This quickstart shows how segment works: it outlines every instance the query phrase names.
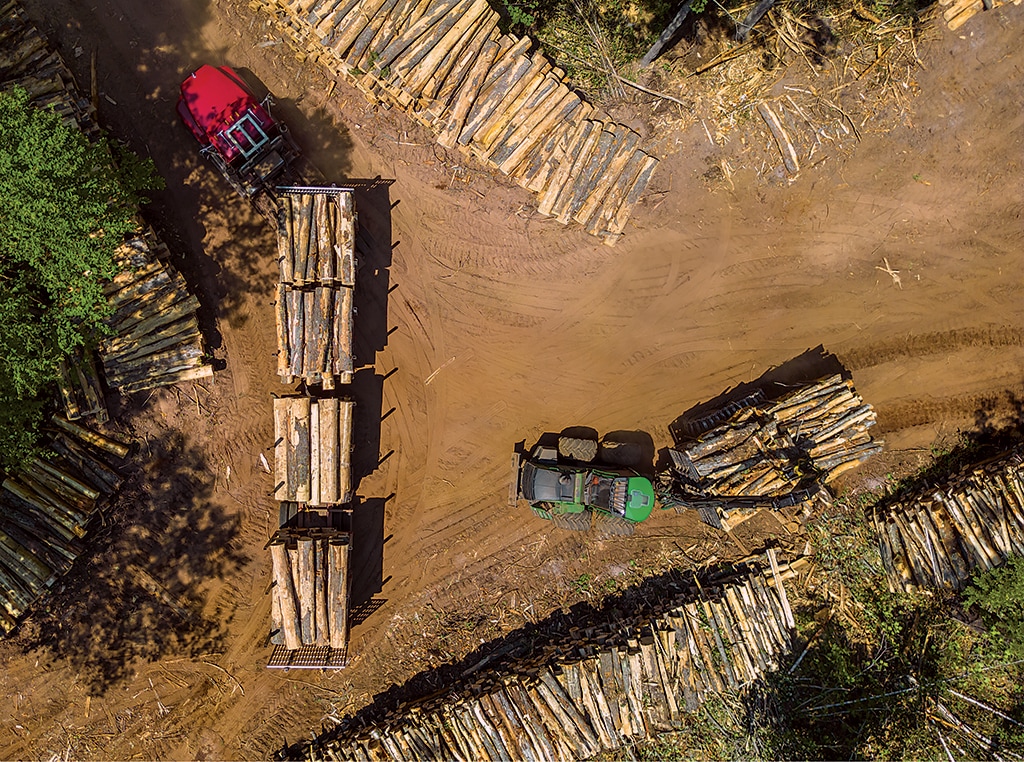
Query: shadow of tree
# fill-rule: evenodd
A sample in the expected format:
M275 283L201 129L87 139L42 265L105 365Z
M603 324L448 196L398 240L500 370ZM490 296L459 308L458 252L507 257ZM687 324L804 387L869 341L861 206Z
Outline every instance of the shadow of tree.
M27 651L38 649L75 667L94 695L100 695L134 669L137 662L154 661L169 653L191 656L218 648L227 623L203 616L208 581L227 575L248 560L231 546L238 529L237 521L212 502L213 476L204 457L198 451L185 448L183 435L173 431L159 440L149 439L145 471L137 462L124 467L128 479L112 505L105 510L103 524L92 529L89 550L60 582L47 602L27 621L22 646Z

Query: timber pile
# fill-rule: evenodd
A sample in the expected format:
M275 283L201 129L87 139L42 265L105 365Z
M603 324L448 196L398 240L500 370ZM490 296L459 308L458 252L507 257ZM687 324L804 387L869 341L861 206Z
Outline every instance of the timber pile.
M349 577L348 572L350 550L349 535L341 533L325 533L322 537L308 531L293 537L282 530L270 543L273 572L271 642L295 651L304 646L328 647L334 650L344 650L347 642L348 624Z
M670 451L675 472L692 490L707 496L778 496L796 490L810 471L827 483L882 449L882 443L873 440L868 430L877 421L873 408L864 402L850 381L835 375L804 387L773 401L765 401L762 395L753 395L722 423L693 439L677 438L676 448Z
M539 52L529 52L533 41L500 33L498 13L482 0L252 0L250 6L269 12L303 57L309 56L361 89L372 102L398 106L436 133L439 144L471 155L539 195L539 211L567 225L572 219L609 243L615 243L659 162L639 148L640 136L630 128L602 117L564 82L564 75Z
M274 401L275 443L275 498L282 501L291 501L316 506L324 506L348 503L352 498L351 471L352 429L354 402L335 398L312 399L304 396L278 397Z
M780 657L789 652L794 622L780 577L753 566L717 585L696 581L663 613L640 620L622 612L603 627L590 627L564 643L544 644L542 660L532 656L503 673L493 669L473 673L472 682L403 706L371 724L360 725L352 718L340 730L301 750L308 759L434 759L439 760L580 759L615 750L646 737L680 728L705 700L726 692L740 690L779 665Z
M166 246L157 240L152 230L144 229L120 246L117 260L124 269L103 287L113 312L105 322L112 334L101 341L98 351L108 386L125 394L212 376L213 368L207 359L196 315L200 303L189 291L184 279L161 258L167 255Z
M1007 5L1011 2L1015 5L1020 5L1021 0L939 0L939 4L946 7L943 13L943 18L950 30L956 30L979 12Z
M0 489L0 633L8 633L15 627L20 616L65 573L84 550L83 542L89 522L98 510L102 501L118 489L121 480L109 461L119 461L127 455L128 447L66 420L56 416L52 421L55 428L41 456L34 458L17 473L5 478Z
M290 384L299 378L308 384L322 384L325 390L334 389L336 377L343 384L351 383L353 376L353 312L356 258L355 252L356 218L352 190L336 188L294 188L281 191L278 215L278 254L280 274L277 296L278 373L283 383Z
M7 91L20 87L28 93L32 104L37 107L53 109L67 125L81 131L91 140L97 139L100 133L92 103L78 95L71 72L60 55L51 49L45 36L31 23L17 0L0 3L0 90Z
M959 591L976 569L987 570L1001 565L1012 555L1024 553L1024 450L1019 449L957 475L943 484L885 507L876 507L873 513L881 554L891 588L911 592L924 588Z
M355 286L355 252L356 220L352 190L338 188L303 188L278 191L278 254L281 282L294 286L313 284L328 286L336 284L350 288Z
M59 365L59 373L58 386L64 408L65 417L69 420L76 420L94 415L98 423L106 423L110 417L106 407L104 395L92 352L81 351L69 362L62 359Z

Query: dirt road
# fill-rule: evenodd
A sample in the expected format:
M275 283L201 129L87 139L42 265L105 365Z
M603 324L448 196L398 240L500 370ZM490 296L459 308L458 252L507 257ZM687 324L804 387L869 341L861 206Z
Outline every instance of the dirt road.
M512 445L571 425L649 432L658 448L668 444L667 423L686 409L820 344L839 355L865 399L875 405L890 454L854 477L878 480L895 464L919 461L962 428L1014 408L1024 371L1024 302L1019 267L1024 235L1024 117L1018 98L1024 79L1016 39L1024 8L1008 7L983 15L920 51L923 65L909 123L881 135L869 131L849 161L825 163L788 185L766 185L750 170L735 173L732 189L710 193L701 178L712 150L700 136L663 162L650 193L615 249L530 213L531 197L443 150L399 114L375 110L342 83L333 89L313 65L297 61L266 24L238 0L97 0L87 8L70 0L29 0L28 9L69 59L86 91L94 52L102 121L155 163L167 182L150 210L204 304L204 325L222 367L212 387L159 392L130 402L124 432L140 441L135 474L120 510L100 532L95 555L18 637L0 645L0 757L256 758L307 735L391 685L566 603L595 595L681 553L696 561L737 552L691 518L659 515L632 538L607 541L563 535L504 503ZM379 176L395 182L361 190L361 219L381 245L359 274L356 469L361 475L356 516L355 598L366 605L352 635L350 669L330 675L266 672L269 562L262 546L278 521L269 478L256 461L272 444L270 393L276 392L272 298L274 241L267 226L201 161L174 113L177 82L205 62L228 62L276 94L280 114L324 175L338 181ZM162 587L155 594L132 574L142 566Z

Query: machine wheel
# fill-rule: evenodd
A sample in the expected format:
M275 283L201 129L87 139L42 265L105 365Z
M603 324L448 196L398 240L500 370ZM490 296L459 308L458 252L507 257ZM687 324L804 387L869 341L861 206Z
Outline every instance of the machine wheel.
M606 441L601 443L601 460L607 464L635 468L641 465L641 460L643 455L642 446L637 442Z
M564 513L552 515L552 521L553 525L559 528L571 531L579 531L584 532L590 530L592 513L588 510L578 513Z
M598 450L598 443L596 440L562 436L558 439L558 448L559 454L563 457L585 463L589 463L596 458Z
M634 535L636 524L618 516L613 516L599 511L597 515L596 528L601 536L629 536Z

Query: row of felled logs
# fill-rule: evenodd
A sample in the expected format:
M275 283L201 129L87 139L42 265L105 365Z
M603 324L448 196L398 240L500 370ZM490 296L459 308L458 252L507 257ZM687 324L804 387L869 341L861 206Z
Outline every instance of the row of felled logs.
M343 504L351 501L351 457L354 402L335 398L312 399L305 396L278 397L274 401L275 442L275 499L283 501L292 501L317 506Z
M299 286L318 283L324 286L338 284L352 288L355 284L355 245L356 225L352 190L319 188L279 192L278 221L278 255L281 283Z
M560 655L541 664L514 665L502 674L475 673L471 686L447 686L445 691L406 705L374 724L343 726L348 732L331 734L301 749L308 759L459 760L582 759L621 748L633 742L684 726L686 715L698 711L704 701L726 692L738 690L779 666L780 658L790 651L794 623L781 579L754 568L719 586L695 585L693 594L675 608L639 624L609 623L618 636L605 638L595 631L590 642L575 640L563 645Z
M97 423L106 423L109 419L103 391L92 353L81 349L75 356L67 360L61 360L58 367L59 374L58 386L66 418L72 420L95 416Z
M1024 452L1018 449L982 466L966 470L942 484L884 507L877 507L873 513L882 559L892 588L911 592L921 588L959 591L975 570L986 570L1002 565L1010 555L1024 555Z
M129 393L212 376L214 369L207 358L196 314L200 303L189 291L184 279L158 256L166 253L166 247L157 241L151 230L144 229L123 244L118 251L118 263L124 268L104 287L112 312L105 322L111 334L101 341L98 350L108 387Z
M617 240L659 162L639 148L640 136L628 127L600 117L566 82L563 74L541 52L529 52L533 41L500 33L498 13L482 0L255 0L250 5L269 11L296 46L363 90L372 101L397 105L434 132L440 144L467 152L540 196L539 212L567 224L572 219L610 244Z
M270 544L274 583L272 590L272 642L293 651L305 646L326 646L340 650L346 647L348 627L349 573L350 539L346 534L324 539L313 536L290 537L282 531Z
M721 496L777 496L793 490L801 481L800 460L808 460L823 482L827 482L881 450L883 444L872 439L868 429L877 422L874 409L863 401L850 382L837 375L806 386L770 403L753 399L719 425L692 440L678 442L671 454L675 470L701 494Z
M82 539L86 536L89 523L104 498L114 493L122 481L110 464L124 458L129 449L124 445L64 419L55 417L52 421L55 427L41 453L5 479L0 488L0 633L7 633L15 627L18 619L73 563L84 550Z
M280 283L277 292L278 373L283 383L290 384L299 379L308 384L321 384L328 390L335 388L335 378L344 384L351 383L353 376L353 289L345 286L317 286L299 289Z
M939 0L939 4L944 7L943 18L950 30L956 30L976 14L984 10L996 8L1007 5L1011 2L1015 5L1020 5L1022 0L1009 0L1005 2L1001 0Z
M29 21L18 0L0 1L0 90L7 91L19 86L28 93L31 103L38 108L49 108L59 115L65 124L79 130L92 140L100 136L93 107L87 98L80 98L74 86L74 78L60 55L50 49L48 39Z

